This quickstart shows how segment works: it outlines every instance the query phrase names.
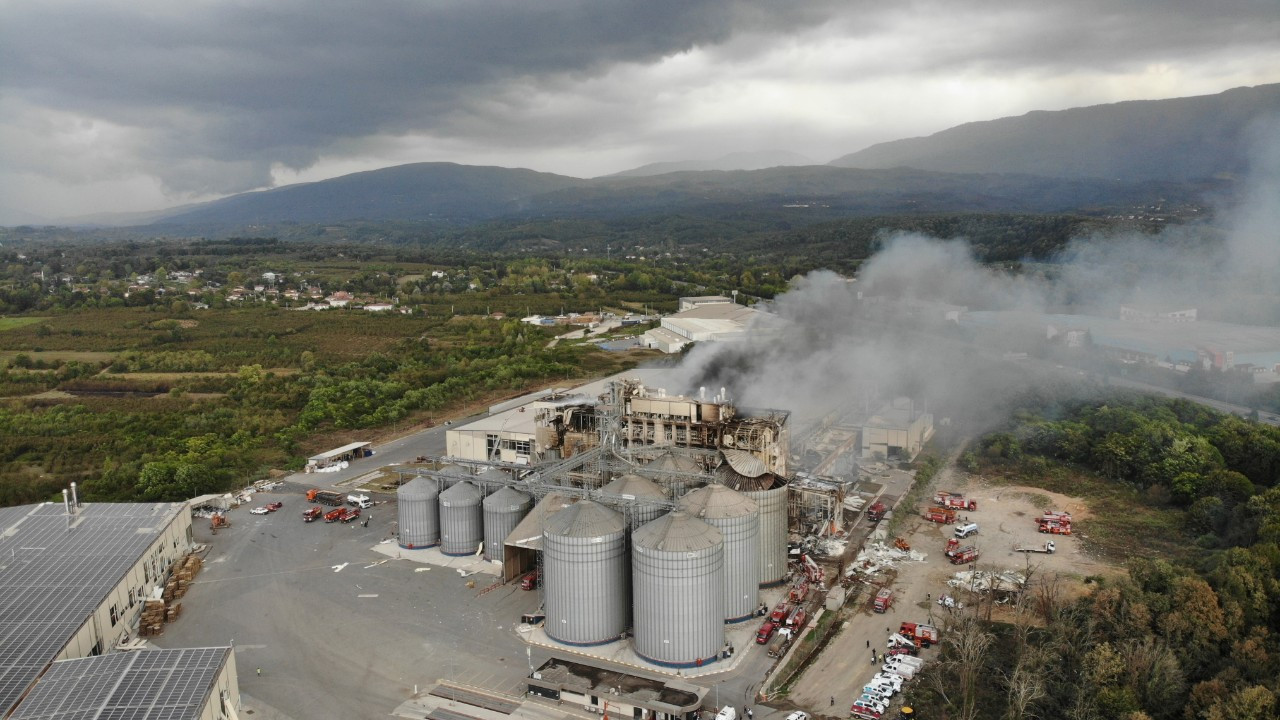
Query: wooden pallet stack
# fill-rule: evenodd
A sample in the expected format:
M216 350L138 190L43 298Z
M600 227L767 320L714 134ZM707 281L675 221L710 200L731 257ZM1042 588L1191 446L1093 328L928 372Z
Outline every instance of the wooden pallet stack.
M166 618L166 603L162 600L145 600L139 622L139 635L143 637L151 637L163 634L163 628Z
M165 622L173 622L180 616L182 608L182 603L174 603L167 606L165 616Z
M175 565L172 578L175 583L174 598L180 598L185 596L191 582L199 572L202 566L202 559L195 555L188 555Z

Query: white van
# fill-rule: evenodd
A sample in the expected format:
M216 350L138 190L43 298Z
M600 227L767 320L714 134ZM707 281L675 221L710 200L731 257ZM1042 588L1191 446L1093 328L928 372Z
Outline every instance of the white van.
M979 525L976 523L969 523L957 527L954 532L954 537L962 539L979 532Z
M737 716L736 709L732 706L723 706L716 716L716 720L736 720Z

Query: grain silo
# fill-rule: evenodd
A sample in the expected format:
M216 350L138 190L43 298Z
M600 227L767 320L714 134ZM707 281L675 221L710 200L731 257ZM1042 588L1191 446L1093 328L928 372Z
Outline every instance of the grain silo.
M398 541L400 546L409 549L433 547L439 544L440 534L438 502L438 493L435 481L424 477L417 477L397 489L398 511Z
M483 517L484 554L485 559L503 561L503 549L505 540L532 507L532 496L508 486L503 486L482 501Z
M643 467L642 471L676 495L706 484L710 479L698 461L686 454L675 451L668 451L655 458Z
M639 528L632 533L632 560L634 599L634 648L638 655L657 664L673 667L695 667L714 662L725 645L724 616L724 542L720 530L682 511L674 511Z
M668 510L668 493L662 486L648 479L635 474L625 474L616 478L600 489L600 502L622 513L626 520L629 529L634 529L657 518Z
M451 487L461 481L469 479L473 476L466 468L453 464L444 464L439 468L437 472L440 477L440 489L442 490Z
M724 618L726 622L740 622L752 618L758 606L760 577L759 546L760 527L758 506L755 501L723 485L713 484L690 492L679 500L679 509L713 526L722 533L724 544Z
M748 452L723 449L722 453L726 460L716 471L717 481L755 501L759 508L760 527L759 544L760 586L765 587L781 584L787 577L788 521L787 503L788 493L785 479L766 470L763 462Z
M462 480L441 492L439 496L440 534L441 552L446 555L455 556L473 555L477 552L483 539L482 511L481 506L482 494L478 487L469 481Z
M546 634L553 640L567 645L593 645L611 642L622 636L627 626L630 578L626 552L626 528L624 518L618 513L590 500L582 500L549 516L543 528L543 579Z

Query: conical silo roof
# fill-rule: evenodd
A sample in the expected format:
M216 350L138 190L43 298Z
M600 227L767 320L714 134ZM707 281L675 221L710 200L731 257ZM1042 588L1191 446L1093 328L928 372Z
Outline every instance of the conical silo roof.
M652 549L670 553L695 553L723 546L723 536L717 528L682 511L677 510L662 516L636 529L632 534L632 544L636 547Z
M667 492L662 486L647 478L634 474L625 474L616 478L600 489L602 493L631 498L644 498L663 499L667 498Z
M437 496L438 492L434 482L430 481L423 477L417 477L398 487L397 492L398 500L403 501L426 500L431 499Z
M515 489L510 486L503 486L483 500L482 504L485 510L516 510L531 505L531 495Z
M687 455L671 452L666 452L653 460L645 467L660 471L687 473L699 473L703 470L696 461Z
M692 516L703 520L734 518L752 515L758 513L758 504L753 500L723 485L713 484L691 491L682 497L678 504L680 509Z
M479 488L468 480L456 484L441 492L439 496L439 500L442 506L473 505L477 505L481 502L483 495Z
M547 519L544 528L545 534L566 537L599 537L624 532L625 522L620 514L604 506L589 500L583 500L556 512Z

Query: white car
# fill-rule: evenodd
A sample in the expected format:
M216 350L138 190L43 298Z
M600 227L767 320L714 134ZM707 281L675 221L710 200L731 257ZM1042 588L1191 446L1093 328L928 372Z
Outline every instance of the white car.
M895 690L900 690L903 681L900 676L889 673L880 672L873 676L871 682L877 684L889 684L893 686Z
M879 699L886 701L891 698L895 691L889 685L866 685L862 690L863 695L870 695Z
M786 720L810 720L810 715L803 711L794 711L787 716Z
M263 506L252 508L249 512L256 515L264 515L269 513L270 511L267 507Z
M883 714L888 707L887 703L880 702L869 698L865 699L861 697L853 702L853 708L859 708L871 710L877 713Z

